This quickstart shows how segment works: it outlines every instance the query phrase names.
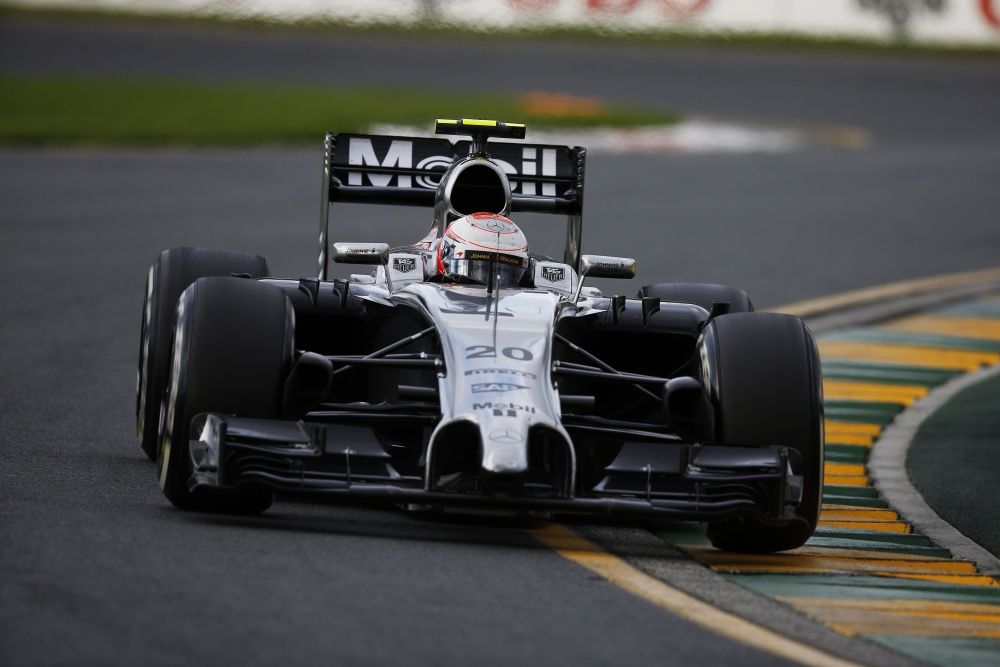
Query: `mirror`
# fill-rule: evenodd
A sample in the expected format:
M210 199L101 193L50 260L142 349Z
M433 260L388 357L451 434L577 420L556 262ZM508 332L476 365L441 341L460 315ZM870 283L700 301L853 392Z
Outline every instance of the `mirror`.
M636 260L632 258L596 255L582 255L581 260L581 275L589 277L624 279L630 279L636 276Z
M385 243L356 243L338 242L333 244L333 258L336 263L367 265L384 265L388 262L389 252L389 246Z

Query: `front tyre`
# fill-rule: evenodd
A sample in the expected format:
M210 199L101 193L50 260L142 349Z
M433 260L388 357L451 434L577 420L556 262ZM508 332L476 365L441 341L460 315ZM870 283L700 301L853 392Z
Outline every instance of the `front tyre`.
M151 460L156 460L158 444L160 412L167 378L173 320L179 297L184 290L200 277L244 274L255 279L270 275L264 257L249 253L229 250L182 247L163 251L151 267L147 277L140 335L140 346L138 363L136 413L138 438L142 449Z
M179 301L175 322L163 428L157 460L160 485L166 497L176 506L183 509L256 513L266 510L273 498L271 491L255 486L239 487L231 492L190 492L188 483L192 472L189 448L191 419L199 413L214 412L244 417L275 418L280 415L283 387L292 363L294 339L294 311L281 288L247 279L228 277L200 278L184 291Z
M821 506L824 456L824 425L821 371L818 352L811 332L799 318L781 314L748 312L718 316L708 323L699 342L704 386L709 387L716 414L716 441L738 445L777 445L798 450L798 466L793 466L794 473L803 476L803 497L791 520L772 521L750 516L710 524L706 535L716 548L733 551L770 552L792 549L802 545L815 531Z

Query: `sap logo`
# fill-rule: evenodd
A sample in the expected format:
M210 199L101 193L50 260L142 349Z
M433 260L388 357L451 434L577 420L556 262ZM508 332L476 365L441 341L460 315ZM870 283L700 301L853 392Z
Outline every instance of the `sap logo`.
M555 283L562 282L565 278L565 267L547 266L543 266L541 272L542 277L547 281Z
M409 273L416 269L416 257L404 257L402 258L393 258L392 267L394 271L401 273Z
M384 156L380 159L375 150L371 138L363 137L350 137L348 151L348 165L389 169L413 169L426 173L414 176L407 174L386 174L357 171L348 171L348 185L363 186L366 177L369 185L380 187L391 187L395 178L395 187L406 188L414 187L436 189L440 182L440 174L434 172L442 172L453 163L452 155L433 155L425 157L413 165L413 142L408 140L392 140ZM520 170L511 162L495 157L491 158L504 172L515 179L518 175L531 176L557 176L557 149L551 148L522 147ZM519 190L525 195L557 196L556 184L552 182L530 182L520 183L515 181L510 184L512 192Z
M537 377L534 373L512 369L500 368L481 368L477 369L464 370L464 376L487 374L493 373L511 375L533 379Z
M527 386L503 382L491 382L487 383L476 383L471 386L472 393L501 393L528 388Z

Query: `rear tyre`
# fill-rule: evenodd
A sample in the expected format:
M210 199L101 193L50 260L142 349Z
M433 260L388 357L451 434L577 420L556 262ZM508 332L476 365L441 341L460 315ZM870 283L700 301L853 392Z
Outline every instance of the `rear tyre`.
M138 367L136 412L138 437L142 449L151 460L156 460L157 453L160 412L167 375L167 365L170 354L171 330L179 296L188 286L200 277L245 274L253 278L267 277L269 273L265 259L257 255L236 251L184 247L163 251L151 267L147 276L141 328Z
M716 317L707 325L698 346L702 361L702 380L710 391L716 414L716 440L721 443L756 445L778 445L798 450L800 460L792 469L804 478L803 498L791 521L775 522L751 516L709 524L708 539L718 548L732 551L769 552L792 549L802 545L814 532L820 511L823 481L824 445L822 384L818 352L811 333L801 320L792 316L769 313L738 313Z
M189 449L191 419L199 413L212 412L255 418L277 418L280 414L284 383L292 363L294 339L294 311L283 291L274 286L247 279L227 277L200 278L183 292L178 305L167 388L163 431L157 462L161 489L173 504L181 509L257 513L266 510L273 498L273 492L256 486L239 487L231 492L190 492L189 481L192 471Z
M746 292L737 288L717 284L703 283L661 283L642 287L637 294L638 298L651 297L656 297L663 301L694 304L699 306L710 312L714 302L725 302L730 304L729 313L748 312L755 310Z

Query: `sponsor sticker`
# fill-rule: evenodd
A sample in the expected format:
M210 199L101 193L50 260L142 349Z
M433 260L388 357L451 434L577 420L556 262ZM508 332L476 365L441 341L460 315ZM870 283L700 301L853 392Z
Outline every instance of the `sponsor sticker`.
M531 372L504 368L479 368L477 369L471 369L463 371L465 376L477 375L494 373L499 374L504 374L532 379L536 379L536 374Z
M466 251L465 259L481 261L488 261L492 259L501 264L506 264L521 267L525 263L522 258L510 255L477 251Z
M474 383L471 389L473 393L501 393L528 388L528 386L505 382L488 382L484 383Z
M494 417L516 417L520 414L533 414L537 411L533 406L521 404L500 402L491 402L487 401L482 403L473 403L473 410L491 410Z
M349 137L346 165L340 155L336 156L334 169L347 172L348 186L363 186L436 189L445 170L453 163L456 154L463 157L468 154L467 141L453 145L446 140L426 139L419 140L372 135L355 135ZM499 143L491 145L491 160L509 176L511 189L525 195L552 197L561 194L568 186L559 186L556 182L539 180L545 177L555 177L573 172L568 152L560 147L542 146L526 146ZM522 182L518 176L525 176L532 180Z
M416 257L401 257L399 258L394 258L392 264L393 270L400 273L408 273L414 271L416 267Z
M555 283L562 282L565 278L565 268L557 266L546 266L548 265L542 267L541 274L544 280Z

